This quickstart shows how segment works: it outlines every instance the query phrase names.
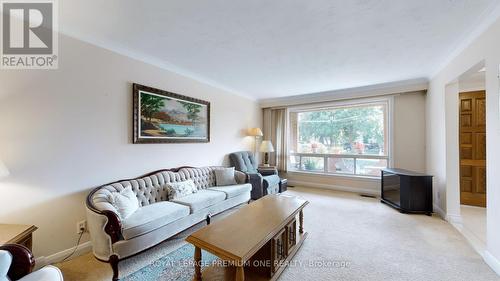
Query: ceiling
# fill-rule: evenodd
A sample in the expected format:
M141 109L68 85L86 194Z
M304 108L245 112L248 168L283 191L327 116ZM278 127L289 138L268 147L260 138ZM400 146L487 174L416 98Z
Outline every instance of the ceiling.
M218 87L257 99L272 98L349 88L430 76L446 61L453 52L498 4L498 0L277 0L222 0L196 1L176 0L172 1L96 0L60 0L60 29L62 33L168 69Z

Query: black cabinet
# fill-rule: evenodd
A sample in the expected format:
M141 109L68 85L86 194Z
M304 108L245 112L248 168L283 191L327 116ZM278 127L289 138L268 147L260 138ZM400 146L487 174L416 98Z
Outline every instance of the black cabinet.
M403 213L424 213L431 216L433 210L432 203L432 176L420 173L402 169L381 169L381 202L385 203L397 209Z

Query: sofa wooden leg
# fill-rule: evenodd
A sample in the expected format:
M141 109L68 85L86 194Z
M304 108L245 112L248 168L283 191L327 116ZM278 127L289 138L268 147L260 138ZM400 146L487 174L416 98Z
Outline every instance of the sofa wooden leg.
M248 204L250 204L252 200L253 199L249 199L247 203Z
M119 274L118 269L118 265L119 259L117 255L113 255L109 258L109 262L111 266L113 273L112 281L116 281L120 280L118 278Z
M212 216L212 214L207 214L206 221L207 225L210 225Z

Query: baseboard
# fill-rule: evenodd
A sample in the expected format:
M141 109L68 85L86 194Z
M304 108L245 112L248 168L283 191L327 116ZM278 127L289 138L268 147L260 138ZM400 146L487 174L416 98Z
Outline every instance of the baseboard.
M91 241L87 241L77 246L78 247L72 247L70 248L48 256L37 257L35 263L37 268L38 268L51 264L59 263L60 262L66 257L72 253L75 249L76 248L76 250L72 257L73 258L79 256L80 256L89 252L92 250L92 246Z
M496 275L500 275L500 261L490 253L490 252L486 250L484 253L483 258L488 265L498 274Z
M483 259L492 270L500 276L500 261L491 254L486 248L486 244L478 237L464 226L462 222L461 216L455 215L449 216L452 220L459 221L459 223L455 222L449 221L451 225L457 229L472 247ZM458 216L461 219L457 219Z
M462 215L452 214L446 214L446 215L445 219L452 224L457 224L461 225L463 224L463 220L461 216Z
M434 202L433 203L433 211L438 214L441 218L447 221L451 224L455 224L462 225L463 221L461 215L451 214L447 214L444 210L440 208L441 207Z
M437 204L433 203L433 211L437 214L444 220L446 220L447 217L446 214Z
M478 236L468 229L462 224L460 224L452 223L453 226L465 237L467 241L472 247L476 252L484 258L484 256L486 249L486 245Z
M364 188L352 187L335 185L327 184L323 184L308 182L297 181L293 180L289 180L288 184L292 186L314 187L315 188L331 190L342 191L350 192L354 193L372 195L376 196L380 196L380 191L378 188L377 190L373 189Z

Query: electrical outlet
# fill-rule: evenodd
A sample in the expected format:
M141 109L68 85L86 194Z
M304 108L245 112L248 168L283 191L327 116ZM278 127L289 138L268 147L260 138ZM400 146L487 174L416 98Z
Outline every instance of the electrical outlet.
M87 231L87 225L86 220L83 220L77 223L77 234L80 234Z

